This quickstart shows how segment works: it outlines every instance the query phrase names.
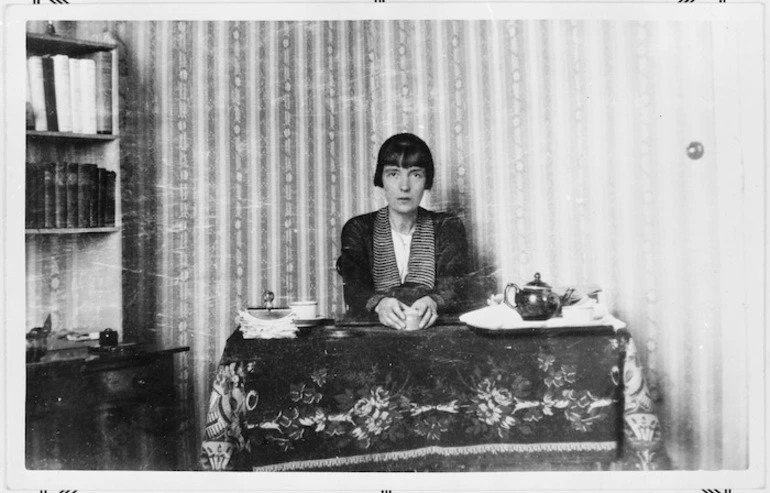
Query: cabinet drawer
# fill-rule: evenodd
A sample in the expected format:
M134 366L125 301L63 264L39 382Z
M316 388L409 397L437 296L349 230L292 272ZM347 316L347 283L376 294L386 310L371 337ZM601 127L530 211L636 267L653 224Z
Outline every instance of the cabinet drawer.
M174 399L173 370L173 360L169 357L149 361L139 366L132 366L120 368L87 370L83 375L84 389L84 401L92 408L106 408L127 403L142 402L150 401L159 405L172 403Z
M33 415L43 415L53 412L79 412L102 409L133 403L150 402L160 405L168 405L174 402L173 356L169 354L162 357L114 364L100 364L41 371L27 375L27 412Z

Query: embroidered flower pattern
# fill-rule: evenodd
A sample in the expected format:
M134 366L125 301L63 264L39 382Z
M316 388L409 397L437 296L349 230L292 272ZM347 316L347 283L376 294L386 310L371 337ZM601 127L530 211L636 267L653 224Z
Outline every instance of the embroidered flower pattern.
M453 419L448 417L430 416L429 417L417 420L414 430L417 435L425 438L430 441L437 441L441 439L442 434L447 432Z
M373 440L391 427L398 414L397 404L393 402L390 393L381 387L377 387L370 391L369 395L358 400L354 405L352 411L352 417L357 426L350 432L361 444L365 448L369 448Z
M545 352L541 350L538 355L538 366L540 370L545 372L549 371L555 360L554 356Z
M463 384L443 380L433 388L410 387L402 383L398 388L389 373L380 377L376 365L368 371L357 370L341 374L332 382L327 368L319 368L309 373L306 381L289 385L288 406L272 416L265 416L249 428L262 430L266 442L285 452L317 436L339 448L352 447L361 450L387 450L409 435L435 443L448 433L475 435L494 442L511 439L513 435L524 436L556 426L564 426L581 433L590 432L596 422L606 418L613 399L606 397L596 398L590 391L574 389L577 379L577 365L559 364L554 356L541 349L537 359L541 378L539 386L509 367L496 366L490 359L487 368L477 367L470 381ZM342 393L330 394L331 388L339 388L340 383L344 386ZM230 372L230 378L241 382L243 377Z
M308 404L318 404L324 396L320 393L315 390L317 389L305 387L305 384L290 385L290 399L294 402Z
M512 415L513 396L508 389L499 387L488 378L484 378L475 388L475 394L472 398L468 413L478 420L468 429L472 433L494 434L501 438L507 438L511 428L517 424L517 420Z
M549 366L548 375L544 380L545 383L548 387L559 388L567 384L574 384L576 376L576 369L574 365L561 365L558 370L553 366Z
M311 373L311 379L315 385L317 385L319 388L324 386L326 382L328 375L328 370L325 368L321 368Z

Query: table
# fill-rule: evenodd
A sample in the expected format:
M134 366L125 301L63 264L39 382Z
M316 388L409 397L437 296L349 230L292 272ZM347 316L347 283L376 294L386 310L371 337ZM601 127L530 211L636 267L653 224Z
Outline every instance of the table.
M167 346L155 344L122 344L119 350L99 353L98 341L74 342L52 339L48 342L48 350L39 361L26 364L25 460L28 469L109 470L179 470L181 454L174 439L189 423L176 394L174 383L174 354L190 350L188 346Z
M380 326L316 328L295 339L244 339L237 329L228 340L213 385L199 462L203 470L452 471L574 469L655 469L668 467L658 421L629 332L605 326L480 333L456 323L413 332L397 331Z

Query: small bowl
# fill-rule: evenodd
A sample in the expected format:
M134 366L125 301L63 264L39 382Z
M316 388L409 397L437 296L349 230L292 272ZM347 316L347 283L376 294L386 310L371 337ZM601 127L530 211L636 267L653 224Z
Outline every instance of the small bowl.
M296 301L289 304L292 311L294 312L298 319L306 320L310 320L314 319L318 317L317 309L318 301Z
M580 323L587 323L593 321L594 317L594 305L573 305L562 307L562 317L569 322Z

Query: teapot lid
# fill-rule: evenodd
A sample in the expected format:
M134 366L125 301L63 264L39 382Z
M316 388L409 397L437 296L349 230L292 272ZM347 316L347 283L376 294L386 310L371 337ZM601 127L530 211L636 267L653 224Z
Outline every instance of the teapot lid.
M535 287L551 288L549 287L551 286L541 280L541 276L540 273L535 273L534 277L534 281L532 281L526 284L526 286Z

